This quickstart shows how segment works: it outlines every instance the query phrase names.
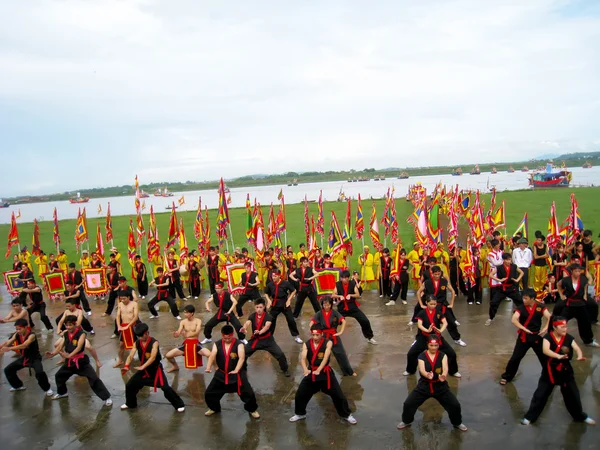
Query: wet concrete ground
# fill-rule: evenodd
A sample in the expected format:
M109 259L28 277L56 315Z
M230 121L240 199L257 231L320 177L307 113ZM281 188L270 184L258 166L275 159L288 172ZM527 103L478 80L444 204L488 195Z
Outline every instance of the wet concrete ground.
M186 402L186 413L177 414L159 391L155 393L148 389L141 391L139 409L132 411L118 410L124 399L124 381L119 370L112 368L118 341L110 339L113 328L112 319L99 317L105 308L102 302L92 303L93 315L91 319L97 334L91 338L103 364L99 374L112 395L115 404L109 409L94 395L85 379L73 377L68 383L70 398L54 401L46 397L26 370L19 373L28 389L12 394L2 372L0 386L0 448L57 449L126 449L141 448L164 449L323 449L397 449L554 448L600 448L600 427L571 422L558 388L536 425L526 427L519 424L534 392L541 369L533 351L524 359L515 382L502 388L498 381L514 345L517 333L510 323L511 303L504 302L492 327L484 327L487 306L467 305L462 296L454 306L462 335L468 346L464 348L455 346L463 379L450 378L449 382L462 405L463 419L469 430L466 434L453 429L444 410L432 399L422 406L412 427L402 432L395 428L401 417L402 403L417 381L416 376L402 377L407 351L416 333L407 326L415 297L409 295L409 306L386 307L375 293L365 293L362 305L372 324L379 345L373 346L365 341L355 320L350 319L343 340L358 377L342 379L342 387L359 423L353 426L338 418L329 397L317 394L309 404L307 420L292 424L287 421L293 413L294 394L302 375L298 360L301 347L292 340L283 319L278 322L276 338L290 361L291 378L285 378L269 355L259 351L249 362L249 379L257 395L261 420L250 419L236 395L224 396L222 414L205 418L204 390L213 376L202 369L184 370L167 378ZM573 363L585 410L593 418L600 419L600 350L583 347L587 361ZM179 324L167 311L156 321L149 321L152 335L160 341L162 354L182 341L171 336ZM299 325L302 338L307 338L312 310L307 301ZM42 352L50 350L55 336L38 334ZM44 366L54 390L55 360L44 360ZM5 292L0 307L0 316L7 316L11 299ZM13 331L13 324L0 324L0 335L3 339ZM48 307L52 321L63 309L61 304ZM11 354L0 356L2 369L13 360ZM202 311L205 294L193 304ZM204 323L210 318L209 313L199 313ZM149 315L142 299L143 320ZM571 322L570 332L578 337L575 324ZM35 318L38 333L43 325ZM339 376L337 362L333 366Z

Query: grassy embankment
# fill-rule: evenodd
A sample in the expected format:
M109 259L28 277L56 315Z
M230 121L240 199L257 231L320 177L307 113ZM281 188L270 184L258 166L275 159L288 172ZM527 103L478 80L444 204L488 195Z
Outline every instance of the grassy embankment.
M505 199L507 217L508 233L512 234L522 218L525 212L529 212L529 231L532 236L536 229L546 233L550 207L553 200L556 201L559 224L567 216L570 206L569 195L574 191L579 202L580 213L586 227L596 232L600 231L600 205L597 200L600 193L600 188L578 188L547 190L503 192L497 194L497 205ZM305 242L304 229L303 204L286 205L287 221L287 243L293 245L296 252L300 242ZM413 212L412 204L403 200L396 200L399 225L399 233L404 243L410 246L415 237L412 227L405 220ZM61 245L66 251L70 261L78 261L74 239L75 220L65 220L59 222ZM245 234L246 212L244 208L230 209L231 223L234 241L237 246L246 246ZM129 216L113 217L114 244L126 258ZM325 216L325 248L332 210L334 211L342 229L346 208L346 203L328 202L324 204ZM40 222L40 240L42 248L47 254L54 251L52 221ZM189 248L196 248L196 242L193 235L194 212L178 213L178 217L183 217ZM19 224L21 246L27 245L31 250L33 223ZM162 244L164 244L168 229L169 213L161 213L156 215L158 229ZM366 229L365 244L372 246L368 232L368 224L371 211L371 201L362 201ZM89 248L94 251L97 219L90 219L88 223L90 237ZM9 225L0 225L1 253L6 253L6 238L9 229ZM210 210L212 244L216 243L215 231L216 211ZM354 237L354 256L352 260L352 268L357 266L356 259L362 243ZM0 260L0 270L5 271L11 268L12 258ZM383 200L376 200L379 221L383 212ZM310 203L310 213L317 216L317 203ZM352 221L354 222L357 202L352 202ZM482 196L483 201L489 205L489 194ZM268 208L263 208L263 215L268 221ZM100 220L102 233L104 237L104 219ZM380 224L380 234L383 240L384 227ZM468 226L461 220L460 227L464 229ZM145 226L148 226L148 216L144 215ZM110 248L110 244L105 244L106 252ZM388 246L392 246L388 236Z

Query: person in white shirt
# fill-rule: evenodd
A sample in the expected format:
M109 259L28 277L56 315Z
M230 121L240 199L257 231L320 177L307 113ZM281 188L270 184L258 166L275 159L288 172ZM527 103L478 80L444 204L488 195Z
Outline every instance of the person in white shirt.
M518 247L513 250L512 257L513 263L523 272L522 283L522 288L525 289L529 287L528 280L528 272L530 267L533 260L533 255L531 250L528 246L528 242L526 238L522 238L517 241Z

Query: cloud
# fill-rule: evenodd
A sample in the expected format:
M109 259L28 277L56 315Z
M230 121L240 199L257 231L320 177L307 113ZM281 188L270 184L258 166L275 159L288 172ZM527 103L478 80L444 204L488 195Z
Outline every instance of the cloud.
M104 0L99 2L40 0L33 9L22 2L3 2L0 6L0 133L10 154L26 155L33 182L24 186L22 173L11 171L2 178L2 196L131 183L136 172L143 182L227 178L253 173L401 166L416 166L526 159L547 151L598 150L600 47L600 10L593 1L542 0L482 2L476 0L382 1L372 5L355 1L285 3L272 1L214 3L185 0L177 2Z

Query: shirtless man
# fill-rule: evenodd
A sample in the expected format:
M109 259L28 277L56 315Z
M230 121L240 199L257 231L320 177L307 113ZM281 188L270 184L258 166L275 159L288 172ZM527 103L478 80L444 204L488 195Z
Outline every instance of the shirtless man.
M120 335L120 342L117 361L112 367L116 368L122 365L124 356L125 350L133 350L135 343L135 337L133 330L139 319L139 306L137 302L131 301L131 299L127 292L119 291L119 301L116 318L117 324L117 329Z
M181 321L178 330L173 333L174 337L184 336L185 340L181 346L169 351L165 356L172 366L167 372L168 373L179 371L179 367L174 357L184 356L185 364L186 368L193 369L202 366L202 355L208 358L210 355L210 351L202 347L198 341L198 337L201 331L202 321L194 317L195 311L195 306L187 304L184 308L184 313L185 319Z
M19 298L14 298L11 303L12 308L8 315L4 319L0 318L0 323L4 323L15 322L20 319L25 319L30 327L31 327L30 317L28 311L24 307L23 303Z

